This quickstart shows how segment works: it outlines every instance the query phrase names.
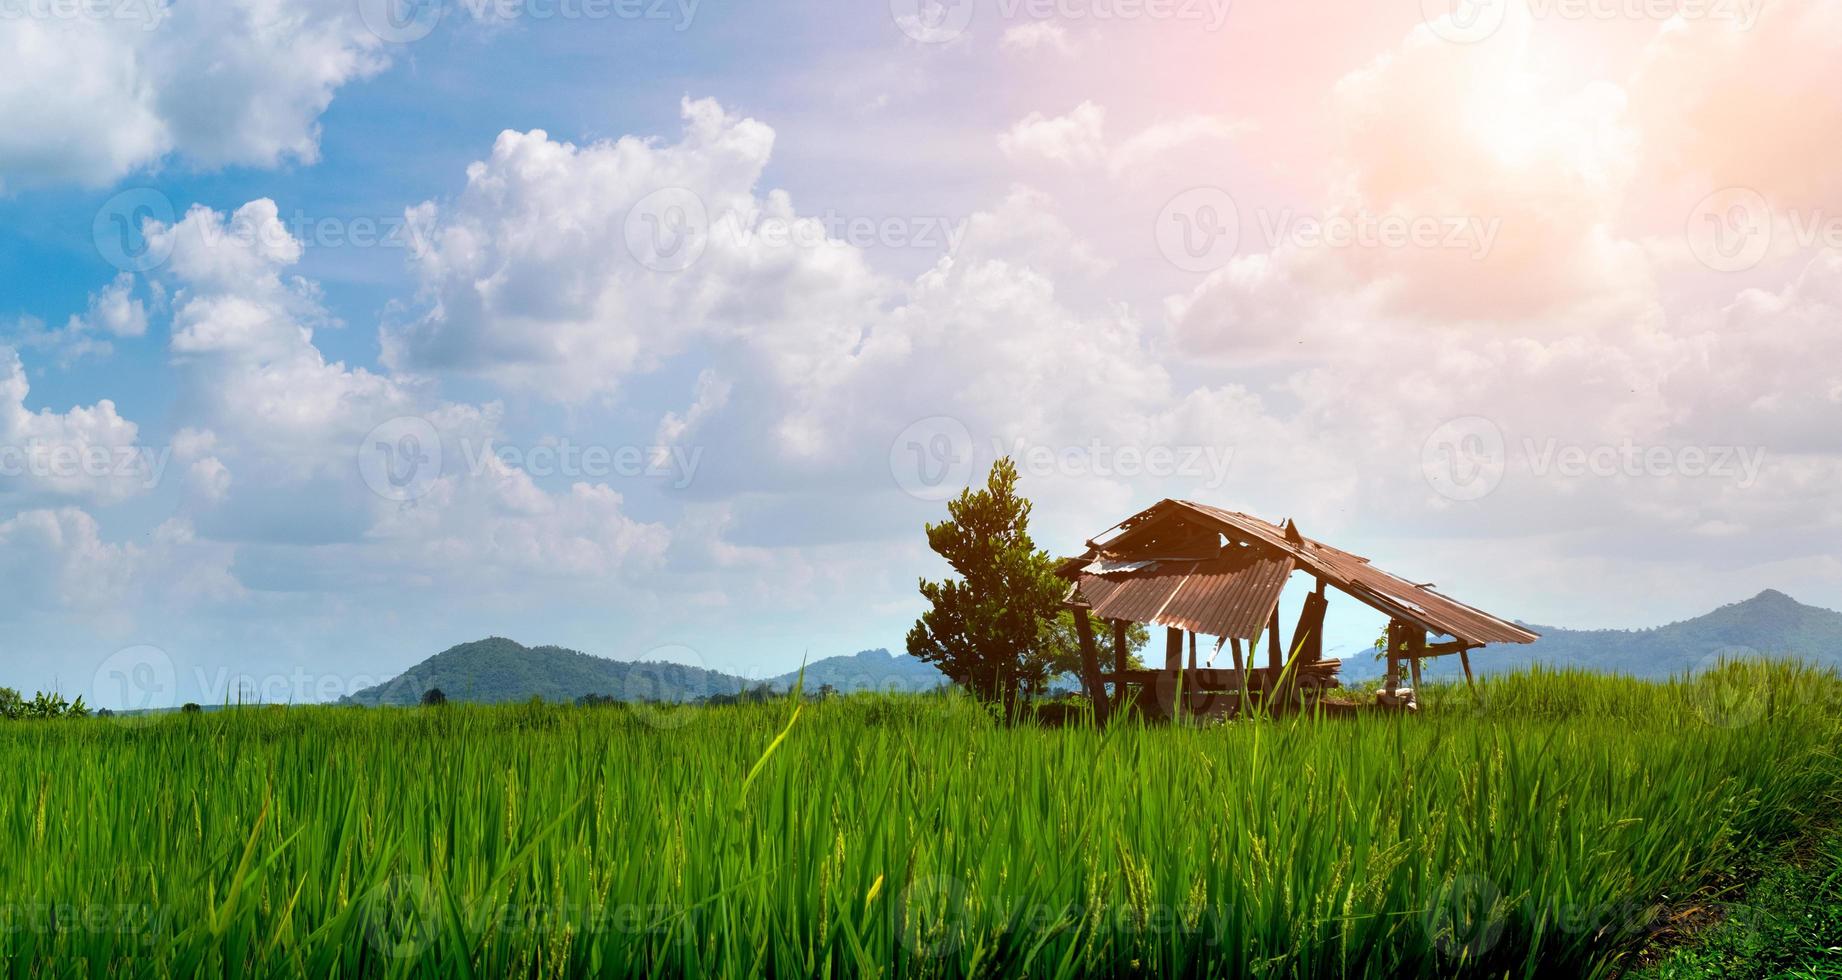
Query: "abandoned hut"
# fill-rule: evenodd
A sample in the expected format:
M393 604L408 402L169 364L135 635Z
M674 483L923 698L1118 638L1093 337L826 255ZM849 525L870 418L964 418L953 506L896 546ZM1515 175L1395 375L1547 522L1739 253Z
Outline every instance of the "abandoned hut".
M1425 658L1458 655L1469 683L1474 681L1468 652L1492 643L1532 643L1538 634L1373 566L1368 559L1303 536L1291 520L1278 526L1248 515L1187 501L1166 499L1087 540L1084 554L1060 563L1058 573L1070 583L1068 598L1082 648L1083 687L1102 719L1136 688L1140 704L1163 711L1232 713L1254 702L1297 708L1337 684L1341 661L1323 658L1323 624L1331 588L1387 615L1387 674L1377 702L1384 707L1412 707L1412 690L1401 686L1401 665L1406 664L1417 687ZM1131 622L1166 628L1163 668L1130 670L1125 632ZM1282 641L1278 601L1295 571L1315 577L1315 590L1306 598L1289 646ZM1104 670L1092 619L1111 627L1111 671ZM1198 664L1198 635L1216 638L1206 661ZM1254 666L1262 633L1266 638L1265 666ZM1233 667L1213 666L1226 644Z

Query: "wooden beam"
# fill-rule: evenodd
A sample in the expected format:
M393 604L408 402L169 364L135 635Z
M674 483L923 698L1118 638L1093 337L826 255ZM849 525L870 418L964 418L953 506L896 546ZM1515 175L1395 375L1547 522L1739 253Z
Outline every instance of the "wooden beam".
M1384 691L1392 697L1398 690L1400 677L1400 663L1399 656L1401 644L1402 624L1399 620L1391 620L1387 628L1385 636L1387 668L1384 681Z
M1468 652L1461 650L1459 653L1460 660L1463 667L1467 682L1468 687L1476 694L1476 685L1471 665L1468 656Z
M1124 620L1111 620L1115 665L1115 671L1122 673L1129 668L1129 658L1127 638L1128 625ZM1126 697L1126 691L1123 684L1115 682L1114 695L1115 703L1123 703Z
M1269 667L1276 671L1284 667L1284 659L1280 637L1280 622L1276 604L1269 621Z
M1087 607L1074 607L1072 612L1080 646L1083 685L1094 707L1096 722L1102 725L1107 724L1110 708L1104 684L1100 676L1097 648Z
M1197 634L1190 632L1188 638L1188 670L1192 672L1198 670L1197 647Z
M1183 642L1183 631L1175 627L1167 627L1165 650L1165 670L1170 673L1176 673L1182 669Z
M1249 694L1249 681L1247 668L1240 640L1234 637L1231 641L1232 656L1234 667L1239 682L1237 686L1240 692L1239 700L1237 704L1237 715L1246 711Z

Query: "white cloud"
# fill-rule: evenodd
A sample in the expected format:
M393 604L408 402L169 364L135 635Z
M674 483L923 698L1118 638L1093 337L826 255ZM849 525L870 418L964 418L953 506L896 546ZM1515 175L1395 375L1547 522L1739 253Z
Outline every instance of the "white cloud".
M342 84L380 72L387 62L381 41L364 28L358 4L345 0L220 0L208 3L134 0L108 4L33 4L42 15L0 17L0 61L8 66L0 91L0 188L69 182L101 186L133 172L154 168L171 154L203 169L235 165L273 166L285 160L314 161L318 151L318 119Z
M195 206L176 225L151 232L172 257L166 268L172 290L173 340L188 391L174 453L187 465L188 514L202 536L258 549L265 574L294 583L320 583L341 568L366 568L358 587L375 580L475 588L509 574L592 583L631 574L660 560L670 536L662 526L636 521L622 512L622 496L606 485L582 481L553 492L492 453L502 436L500 406L443 402L424 384L328 361L312 341L316 325L327 320L313 284L284 274L301 256L301 246L281 227L273 201L249 201L230 216ZM360 463L368 432L394 419L417 419L439 437L439 471L409 500L394 500L365 482Z
M583 147L552 141L542 132L500 134L490 159L470 166L466 192L449 208L426 203L411 214L427 247L414 257L429 309L421 318L384 331L384 362L401 370L456 370L573 399L616 391L630 372L650 370L697 340L739 340L774 351L790 368L823 371L822 351L854 343L883 287L855 249L827 238L822 224L797 217L786 193L752 193L773 146L773 131L759 122L727 115L714 101L684 102L684 138L674 145L630 137ZM643 246L654 232L671 238L680 217L694 223L692 236L680 243L693 260L681 271L658 271L637 259L636 250L658 269L673 266Z
M1008 27L1000 39L1001 47L1006 51L1022 53L1032 53L1040 51L1050 51L1064 56L1074 54L1076 47L1069 37L1065 27L1052 21L1033 21Z
M30 496L46 495L116 502L147 492L158 479L164 462L159 452L137 444L138 426L120 415L113 402L107 399L59 413L50 409L32 410L25 406L30 388L23 363L14 348L0 346L0 493Z
M1090 101L1084 101L1068 113L1060 116L1048 116L1040 112L1030 113L999 138L1000 149L1011 159L1040 159L1075 168L1098 165L1106 159L1105 131L1106 109Z
M1065 115L1053 116L1032 112L999 137L999 147L1006 157L1019 162L1047 162L1077 170L1103 167L1111 177L1143 179L1151 168L1169 168L1184 153L1201 149L1218 149L1227 141L1246 130L1246 126L1217 115L1191 114L1155 122L1115 144L1109 143L1106 133L1107 110L1091 101L1085 101Z

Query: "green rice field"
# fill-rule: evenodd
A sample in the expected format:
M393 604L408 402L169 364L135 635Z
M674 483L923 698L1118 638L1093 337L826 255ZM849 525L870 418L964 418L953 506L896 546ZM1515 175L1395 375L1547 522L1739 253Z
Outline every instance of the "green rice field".
M152 718L0 723L0 970L8 976L416 977L679 976L1325 976L1617 974L1710 879L1750 851L1792 837L1842 804L1842 678L1785 663L1746 664L1670 684L1547 671L1429 691L1419 716L1257 720L1199 727L1122 722L1107 729L1006 724L957 696L864 696L719 708L612 707L246 708Z

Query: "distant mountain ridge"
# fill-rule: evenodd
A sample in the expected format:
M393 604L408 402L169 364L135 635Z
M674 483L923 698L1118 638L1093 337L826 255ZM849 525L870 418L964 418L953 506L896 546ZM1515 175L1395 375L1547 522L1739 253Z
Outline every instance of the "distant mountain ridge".
M709 697L734 696L765 683L778 690L790 690L798 671L762 681L677 663L615 661L556 646L527 647L504 637L491 637L451 648L422 661L391 680L343 698L341 703L375 706L417 704L427 690L439 688L450 700L489 703L524 701L536 697L555 702L572 702L592 694L624 701L687 702ZM944 683L944 677L930 665L880 649L818 660L806 666L805 689L811 692L826 684L841 692L873 690L924 691Z
M1793 657L1824 666L1842 668L1842 612L1803 604L1782 592L1768 589L1747 600L1726 605L1698 617L1648 629L1626 630L1574 630L1524 623L1542 635L1534 644L1492 646L1472 654L1473 666L1484 673L1507 673L1536 663L1659 679L1694 671L1725 657ZM1429 673L1442 678L1462 672L1455 658L1445 657L1428 662ZM1359 665L1346 660L1345 674L1371 676L1381 673L1381 665Z
M1842 612L1802 604L1782 592L1768 589L1753 598L1720 607L1703 616L1644 630L1571 630L1525 623L1543 635L1533 645L1495 645L1473 654L1473 665L1481 673L1507 673L1537 663L1658 679L1690 672L1724 657L1787 656L1842 669ZM739 694L765 684L780 691L789 690L800 674L798 670L761 680L675 663L638 663L611 660L555 646L526 647L510 639L493 637L453 647L415 665L393 680L344 698L343 703L412 705L430 688L439 688L452 700L499 703L540 697L547 701L574 701L591 694L629 701L680 702ZM814 692L825 685L844 693L873 690L921 693L948 682L933 665L880 648L813 661L805 666L804 689ZM1378 676L1383 668L1363 651L1344 655L1344 677L1354 680ZM1461 673L1456 657L1441 657L1426 663L1428 675L1446 679Z

